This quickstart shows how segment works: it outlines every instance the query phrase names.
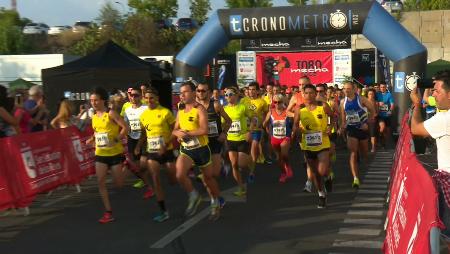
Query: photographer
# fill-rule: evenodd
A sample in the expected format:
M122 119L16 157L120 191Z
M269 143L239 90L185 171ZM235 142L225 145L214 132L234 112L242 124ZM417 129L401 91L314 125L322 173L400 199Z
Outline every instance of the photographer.
M413 135L425 137L430 136L436 140L437 148L437 153L438 169L435 170L433 177L437 182L439 194L439 214L441 219L446 227L441 233L450 251L450 163L450 135L450 69L439 73L435 76L434 83L434 87L432 95L436 100L438 111L434 116L424 122L421 115L421 97L418 93L417 88L412 91L410 95L414 107L411 122L411 131Z

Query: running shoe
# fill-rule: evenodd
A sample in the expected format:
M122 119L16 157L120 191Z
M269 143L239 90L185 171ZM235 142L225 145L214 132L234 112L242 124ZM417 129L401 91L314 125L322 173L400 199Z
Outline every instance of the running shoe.
M104 224L112 222L115 220L112 216L112 213L110 212L105 212L101 218L99 219L99 223Z
M272 165L273 163L272 157L271 159L270 157L265 159L265 163L269 164L267 165Z
M325 178L324 185L327 192L332 192L332 180L331 176L329 176Z
M197 180L201 182L203 182L203 174L199 174L198 176L197 174Z
M360 184L360 182L358 178L354 178L354 180L352 184L352 187L355 188L359 188Z
M218 199L220 208L223 209L226 203L225 199L223 197L219 196Z
M334 180L335 175L333 170L330 170L329 177L332 179L330 180Z
M151 187L149 188L148 189L144 194L143 197L144 199L148 199L154 196L154 193L152 188Z
M197 210L197 209L200 204L202 200L200 195L195 196L197 197L189 198L189 201L188 206L185 212L186 216L190 216L189 217L195 214Z
M234 195L238 197L245 197L246 195L246 191L242 189L238 189L240 190L233 192Z
M281 183L285 183L287 179L287 175L284 173L282 173L279 178L279 182Z
M169 219L169 214L166 210L165 212L161 212L157 215L152 219L156 222L163 222Z
M312 182L308 180L305 184L305 186L303 190L304 192L308 192L311 193L312 191Z
M286 173L286 178L288 179L293 177L293 172L291 168L289 167L285 167Z
M136 188L143 188L145 185L144 181L141 179L139 179L135 184L134 182L133 187Z
M254 183L255 179L255 174L254 173L250 173L247 178L247 183L251 184Z
M213 221L215 221L219 219L220 215L220 206L217 204L211 204L210 210L211 208L210 216L209 214L208 220Z
M326 208L326 197L324 196L319 196L319 200L318 203L317 208L321 209Z

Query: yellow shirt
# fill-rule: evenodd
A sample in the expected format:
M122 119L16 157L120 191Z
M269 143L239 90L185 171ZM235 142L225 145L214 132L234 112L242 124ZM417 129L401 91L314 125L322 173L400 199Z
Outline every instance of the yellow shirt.
M185 112L185 110L178 110L178 118L180 129L187 131L191 131L199 129L199 112L198 108L194 107L188 112ZM188 140L184 140L180 143L184 148L189 150L194 149L208 145L208 135L202 135L200 136L195 136Z
M272 97L269 97L269 96L267 93L263 98L267 105L271 105L272 101Z
M173 145L171 141L172 130L172 126L175 122L175 118L171 111L168 109L159 105L154 109L149 108L142 113L140 117L140 121L141 125L145 128L146 132L147 142L147 152L152 153L156 152L160 150L162 145L166 146L166 149L169 150L173 149Z
M311 111L309 110L302 104L300 108L300 123L303 128L301 141L300 145L303 150L315 151L319 151L330 147L330 142L329 137L327 133L328 117L324 110L323 104L319 102L315 109Z
M116 123L109 119L109 112L104 112L100 117L95 114L92 117L92 127L94 131L96 149L95 151L95 155L102 156L115 156L123 153L123 148L122 141L117 139L119 132L119 127Z
M247 120L250 115L250 113L245 105L241 103L237 103L239 104L233 105L228 104L224 108L224 110L230 118L232 122L227 134L227 140L234 141L241 141L246 140L246 136L248 132Z
M268 110L268 105L264 99L260 98L255 98L257 99L249 99L246 103L247 108L250 110L252 119L256 119L256 127L251 130L261 130L263 120Z

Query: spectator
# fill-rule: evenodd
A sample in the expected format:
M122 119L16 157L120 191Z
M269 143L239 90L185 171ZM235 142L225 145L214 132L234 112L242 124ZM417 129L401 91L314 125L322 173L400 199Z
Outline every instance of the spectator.
M73 106L69 100L65 99L63 99L60 104L57 116L52 120L50 124L54 129L65 128L69 127L77 123L76 119L73 115L74 110Z
M14 116L10 114L10 112L12 108L9 102L9 100L7 96L7 90L4 86L0 86L0 138L3 137L7 137L15 135L20 132L19 126L19 122Z
M17 120L19 123L20 132L23 134L28 133L31 131L31 122L32 118L30 114L24 109L25 95L21 93L17 93L15 97L15 105L14 116Z
M24 103L24 107L31 115L32 119L31 123L32 127L31 128L31 132L36 132L40 131L45 130L48 122L48 111L46 107L42 89L40 85L35 85L30 88L29 93L29 99Z
M450 80L450 69L439 73L435 76L433 96L436 100L436 104L439 111L432 117L425 121L422 120L421 111L421 98L418 94L417 88L412 91L410 95L414 107L411 122L411 131L413 135L425 137L430 136L436 140L437 150L438 169L436 169L433 177L437 182L439 194L439 214L446 228L441 232L450 252L450 155Z
M215 101L219 101L220 99L220 90L216 88L214 90L213 88L212 99Z

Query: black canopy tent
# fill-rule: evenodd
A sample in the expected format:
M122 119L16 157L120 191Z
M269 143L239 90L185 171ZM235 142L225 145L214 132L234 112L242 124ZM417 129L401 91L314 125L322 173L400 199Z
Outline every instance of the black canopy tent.
M115 89L119 89L125 91L130 87L149 83L159 91L161 104L166 107L171 108L171 76L169 72L160 68L156 65L145 61L134 55L111 41L108 42L89 55L63 65L42 70L42 78L44 86L44 93L46 97L48 107L51 112L55 113L60 100L65 97L73 101L76 106L88 102L90 93L94 87L101 86L110 92Z

